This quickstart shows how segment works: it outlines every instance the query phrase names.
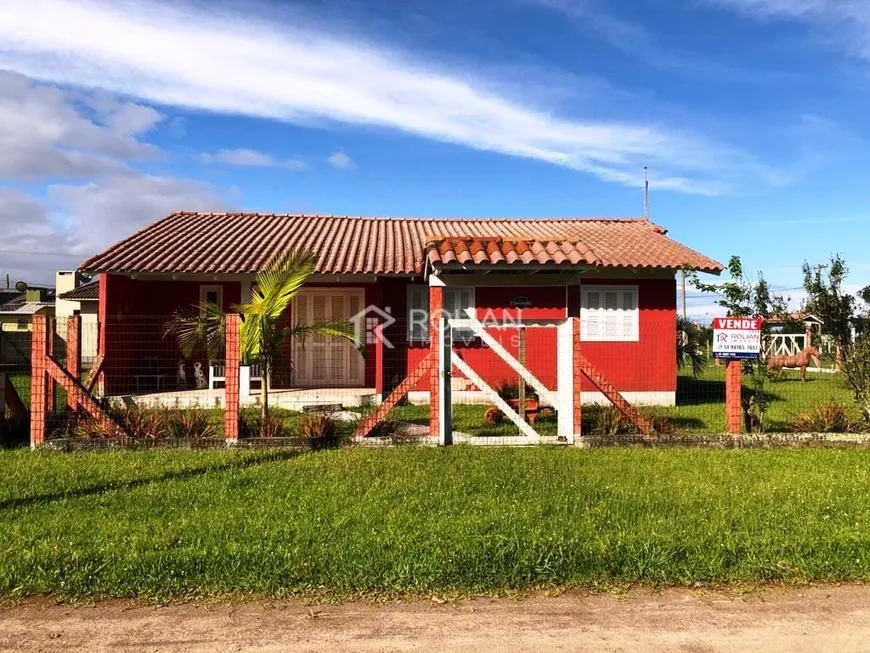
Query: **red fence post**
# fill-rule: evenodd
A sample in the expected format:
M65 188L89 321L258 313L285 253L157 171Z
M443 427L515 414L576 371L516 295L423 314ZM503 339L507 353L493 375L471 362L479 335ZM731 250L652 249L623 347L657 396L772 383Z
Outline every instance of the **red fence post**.
M240 314L230 313L226 317L225 370L225 411L224 420L225 440L227 444L237 444L239 435L240 383ZM265 388L260 392L265 392Z
M30 430L30 444L33 449L44 442L46 436L47 426L49 376L46 367L49 350L49 323L46 315L33 315L32 322L31 365Z
M66 333L66 367L68 371L76 380L80 380L81 368L81 316L77 315L72 315L67 318ZM69 395L67 395L67 404L70 409L74 410L79 407L77 402Z
M728 360L726 368L726 428L727 432L733 435L738 435L742 433L743 427L742 386L742 361L736 360Z
M443 287L430 285L429 290L429 328L430 354L433 364L430 370L430 436L437 437L440 432L440 401L439 378L440 371L438 363L440 352L439 321L443 314Z

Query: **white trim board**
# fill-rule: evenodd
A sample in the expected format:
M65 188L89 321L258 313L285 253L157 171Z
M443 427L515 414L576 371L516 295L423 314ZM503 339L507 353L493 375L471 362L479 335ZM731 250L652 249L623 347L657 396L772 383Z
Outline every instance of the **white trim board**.
M630 404L638 406L676 406L676 391L642 391L636 392L628 391L620 393ZM462 391L455 390L451 392L454 404L482 404L491 405L492 403L483 392L466 390ZM606 405L611 402L601 393L597 391L583 391L581 395L581 404L586 405ZM429 391L412 391L408 393L408 402L415 405L429 405Z

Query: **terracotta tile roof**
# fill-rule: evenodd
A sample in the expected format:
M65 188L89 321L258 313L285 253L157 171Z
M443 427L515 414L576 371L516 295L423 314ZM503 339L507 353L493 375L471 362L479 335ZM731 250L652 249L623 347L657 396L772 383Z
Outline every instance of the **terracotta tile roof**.
M722 265L668 238L664 229L643 219L451 219L373 218L308 215L176 213L156 222L82 263L81 269L91 272L221 273L254 273L264 268L277 253L289 248L310 248L319 253L318 273L420 274L426 261L444 264L466 258L465 249L485 246L489 263L517 264L521 261L558 264L571 263L607 267L638 267L677 269L686 265L697 270L720 272Z
M427 258L433 264L452 265L472 265L487 264L524 265L533 264L598 265L600 260L584 242L574 239L551 239L539 240L531 238L518 239L496 238L447 238L431 240L427 245Z

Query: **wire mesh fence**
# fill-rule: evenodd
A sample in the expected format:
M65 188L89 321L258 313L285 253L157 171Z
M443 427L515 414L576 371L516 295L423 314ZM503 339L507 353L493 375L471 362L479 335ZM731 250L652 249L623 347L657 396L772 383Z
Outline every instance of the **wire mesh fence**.
M454 444L527 444L566 441L560 434L560 415L579 391L581 419L577 435L590 443L629 443L649 440L641 437L643 422L650 424L658 442L719 442L726 431L726 368L710 358L710 343L703 338L689 344L676 333L672 324L642 325L635 337L609 337L606 329L595 334L580 333L583 373L577 373L577 358L566 359L576 380L566 401L560 365L565 366L566 357L572 357L559 343L558 329L562 323L482 324L473 327L459 320L451 328L449 374L450 413L445 414ZM437 434L430 428L441 409L431 410L438 365L427 332L401 320L361 322L353 340L327 336L285 339L268 362L251 355L243 355L240 368L238 438L251 447L261 442L314 447L333 446L340 441L373 446L408 442L438 444ZM153 446L220 445L226 436L226 355L221 346L187 349L170 327L172 315L108 316L106 323L80 318L77 335L69 333L66 319L50 319L50 356L63 368L70 371L117 428L107 426L70 398L62 385L50 382L46 439L74 448L71 442L155 443ZM766 361L745 365L742 376L744 431L759 436L804 433L860 434L868 430L844 375L837 371L834 353L823 353L805 371L787 366L769 369ZM3 363L2 371L26 407L30 403L33 369L30 355L14 363ZM640 421L615 405L611 393L613 390L640 416ZM17 338L21 355L33 350L32 335Z

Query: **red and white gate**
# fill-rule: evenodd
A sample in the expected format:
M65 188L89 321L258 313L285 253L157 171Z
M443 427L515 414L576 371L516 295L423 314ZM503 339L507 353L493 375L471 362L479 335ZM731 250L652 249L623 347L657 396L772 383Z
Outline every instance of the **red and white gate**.
M439 325L439 352L437 370L439 389L439 443L450 444L455 440L452 425L453 385L453 370L458 371L519 430L520 436L516 438L502 437L476 437L467 441L477 444L534 444L542 442L559 442L572 444L579 433L575 427L575 417L579 408L579 387L577 387L574 360L576 318L548 322L508 320L502 322L488 321L484 323L475 318L473 310L469 310L466 318L441 318ZM524 417L524 407L520 406L518 412L486 381L481 370L475 370L454 344L454 334L459 329L473 334L489 351L500 359L537 393L541 406L549 406L557 412L557 436L542 436ZM505 347L492 333L501 330L523 330L527 333L536 329L547 329L555 332L557 347L557 375L555 388L548 387L524 364Z

